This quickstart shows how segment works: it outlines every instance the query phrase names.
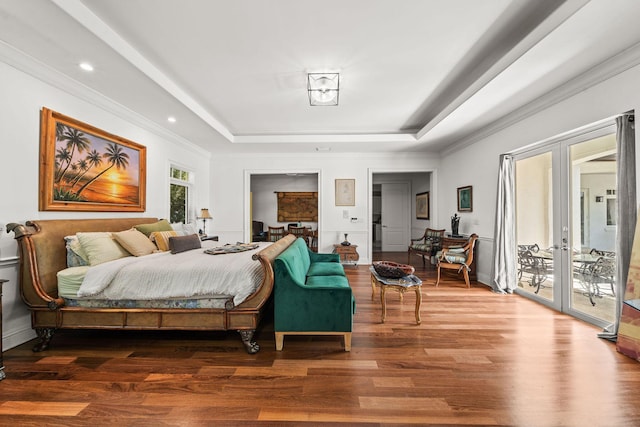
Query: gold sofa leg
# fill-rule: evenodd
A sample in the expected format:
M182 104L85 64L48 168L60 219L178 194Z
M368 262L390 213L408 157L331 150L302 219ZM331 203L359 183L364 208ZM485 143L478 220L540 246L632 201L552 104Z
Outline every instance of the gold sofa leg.
M344 334L344 345L345 351L350 352L351 350L351 339L352 333L350 332Z
M275 332L275 339L276 351L282 351L283 347L284 338L284 334L280 332Z

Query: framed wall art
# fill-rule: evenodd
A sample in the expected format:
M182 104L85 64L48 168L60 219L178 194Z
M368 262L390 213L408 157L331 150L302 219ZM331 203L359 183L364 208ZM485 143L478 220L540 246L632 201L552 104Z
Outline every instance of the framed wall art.
M313 222L318 222L318 192L276 192L277 198L277 222L298 222L302 221Z
M355 179L335 179L335 206L355 206Z
M422 219L429 220L429 192L424 192L416 194L416 219Z
M457 202L458 206L457 210L460 212L472 212L472 186L466 186L462 187L457 187Z
M56 112L44 107L41 112L39 206L40 211L121 211L144 212L146 200L146 147Z

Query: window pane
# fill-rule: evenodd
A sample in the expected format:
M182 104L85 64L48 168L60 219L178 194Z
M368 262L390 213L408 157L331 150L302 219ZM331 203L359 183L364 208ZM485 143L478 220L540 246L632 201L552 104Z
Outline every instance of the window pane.
M188 190L187 186L175 184L170 184L170 222L178 222L187 223L187 212Z

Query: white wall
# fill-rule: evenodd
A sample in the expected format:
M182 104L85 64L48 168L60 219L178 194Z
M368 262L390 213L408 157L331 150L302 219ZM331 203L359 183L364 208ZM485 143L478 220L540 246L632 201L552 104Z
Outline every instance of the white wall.
M331 252L334 245L345 239L343 233L348 233L350 243L357 245L361 263L368 263L371 251L371 209L370 204L371 176L376 173L407 172L429 172L437 169L438 158L431 155L417 153L379 154L348 154L312 153L305 155L268 154L215 156L211 163L212 206L215 211L213 225L214 233L219 235L221 242L245 241L248 237L249 229L245 230L244 224L248 224L249 188L248 177L253 174L316 171L319 177L319 252ZM335 179L355 178L355 206L335 206ZM347 214L347 218L342 214L345 210ZM244 212L245 216L241 216L238 212ZM354 223L350 218L358 218Z
M442 219L456 210L456 187L473 184L473 213L461 213L461 231L467 233L472 229L480 236L478 250L478 279L484 283L489 283L492 268L493 238L496 208L496 197L499 160L499 155L598 121L634 109L640 112L640 93L637 83L640 79L640 65L628 70L580 92L523 120L505 128L466 147L444 155L440 166L438 210ZM640 150L636 150L637 164Z
M178 142L155 128L151 123L145 129L120 117L128 115L123 109L118 116L41 81L0 61L0 128L2 132L0 156L0 181L3 185L0 203L0 277L10 280L3 286L3 345L6 350L33 337L28 314L20 298L17 282L17 246L12 234L7 234L5 228L7 223L37 219L131 217L141 216L156 217L168 217L169 162L174 162L186 166L195 173L196 185L195 206L206 206L209 202L210 188L209 154L189 144ZM146 212L136 213L38 212L39 145L39 114L43 106L141 144L147 147L147 200Z
M549 248L553 243L549 241L551 219L549 202L551 190L551 156L549 152L541 155L532 157L518 161L516 171L516 181L518 185L516 197L517 213L516 228L517 244L528 245L537 244L542 248Z

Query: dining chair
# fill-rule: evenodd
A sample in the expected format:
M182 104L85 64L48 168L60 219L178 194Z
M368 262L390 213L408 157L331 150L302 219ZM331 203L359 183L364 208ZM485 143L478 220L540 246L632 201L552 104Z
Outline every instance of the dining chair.
M524 273L528 273L532 274L534 267L535 261L532 254L539 252L539 248L538 244L518 244L517 247L518 278L518 281L522 279Z
M616 272L617 267L616 262L616 258L609 255L607 256L601 256L593 263L587 265L582 272L582 280L586 286L586 292L592 306L596 305L594 298L602 298L603 294L599 284L608 284L610 287L612 296L615 296Z
M305 230L305 237L307 241L307 245L311 251L316 252L318 251L318 230L313 230L309 228L308 228L306 229Z
M295 226L289 225L288 228L288 232L295 235L297 239L298 238L300 237L306 240L305 235L305 231L307 228L303 226Z
M268 226L268 230L267 239L270 242L275 242L284 237L285 235L285 230L284 226L276 227L274 227Z

